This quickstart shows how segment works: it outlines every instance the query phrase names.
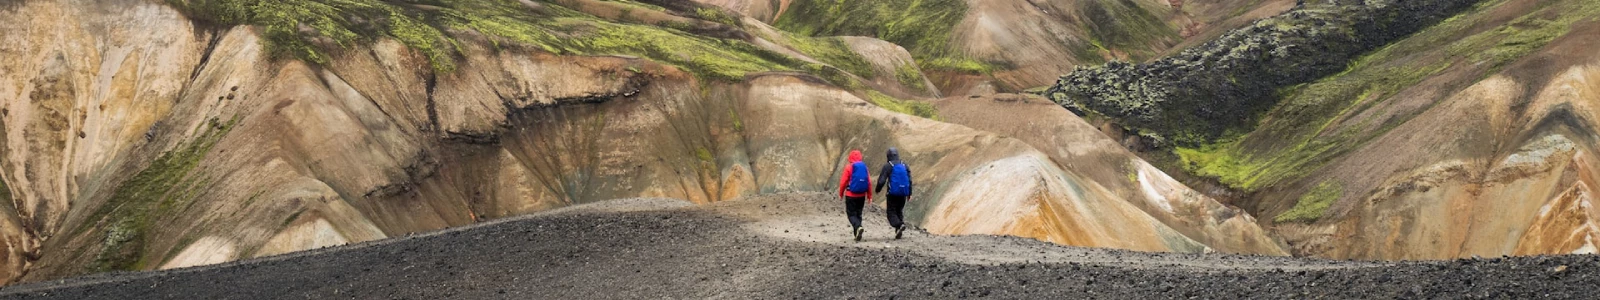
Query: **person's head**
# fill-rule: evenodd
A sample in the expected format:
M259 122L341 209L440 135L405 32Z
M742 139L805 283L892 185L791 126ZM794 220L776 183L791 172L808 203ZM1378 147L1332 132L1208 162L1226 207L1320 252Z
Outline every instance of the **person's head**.
M893 147L889 147L887 151L887 157L888 161L898 161L899 159L899 154L897 148Z
M861 151L857 149L852 149L848 156L848 161L852 163L862 161L863 157Z

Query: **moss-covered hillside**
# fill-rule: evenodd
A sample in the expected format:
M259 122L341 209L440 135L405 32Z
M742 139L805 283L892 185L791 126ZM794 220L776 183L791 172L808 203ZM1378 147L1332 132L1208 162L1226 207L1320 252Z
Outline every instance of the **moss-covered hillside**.
M1051 92L1058 103L1083 113L1103 114L1132 129L1170 144L1154 155L1172 158L1166 165L1211 180L1245 196L1240 205L1257 206L1256 213L1279 222L1315 222L1337 214L1338 201L1364 198L1389 174L1368 174L1358 183L1336 177L1351 171L1329 167L1420 115L1436 103L1545 48L1551 42L1571 34L1577 24L1600 19L1600 2L1576 0L1542 1L1488 0L1434 2L1425 10L1405 8L1422 2L1367 6L1336 4L1309 4L1284 15L1262 21L1175 56L1144 64L1115 62L1102 66L1080 69L1064 78ZM1412 31L1388 32L1372 29L1385 24L1434 19L1438 22L1404 25ZM1378 13L1355 22L1346 21L1353 12ZM1484 128L1480 129L1516 132L1516 128ZM1505 145L1482 142L1484 149ZM1409 154L1427 150L1394 149ZM1427 12L1426 18L1405 17Z
M694 6L693 12L674 11L658 6L631 1L534 1L498 0L473 1L451 0L386 1L382 0L297 0L275 1L241 0L168 0L194 19L224 25L257 25L271 42L270 47L278 56L297 58L316 63L327 63L332 53L359 46L379 38L393 38L426 55L435 70L446 72L453 70L462 48L463 39L483 38L502 48L526 48L567 55L628 55L646 57L681 67L708 79L736 80L751 72L779 70L820 70L824 68L750 45L737 25L737 21L715 7ZM621 12L618 16L608 18L564 6L560 2L579 7L602 2Z
M809 36L855 35L876 37L897 44L910 50L924 68L978 72L988 72L993 66L968 58L949 49L950 34L967 12L967 3L962 0L904 0L858 1L802 0L793 2L785 14L776 20L774 25L785 30Z
M1550 1L1535 13L1496 25L1496 16L1481 13L1506 5L1510 0L1494 0L1481 3L1462 16L1449 19L1404 40L1355 59L1345 71L1305 84L1283 88L1279 103L1248 134L1192 148L1178 148L1177 153L1201 175L1219 178L1223 183L1245 190L1256 190L1302 176L1334 157L1394 128L1403 118L1363 123L1357 127L1336 127L1335 122L1365 112L1428 78L1454 70L1475 74L1468 77L1480 78L1542 47L1554 39L1567 33L1575 22L1600 16L1600 3L1585 1Z
M775 20L774 25L788 31L810 36L871 36L901 45L913 53L922 68L929 71L969 74L984 74L1017 69L1041 62L1027 55L981 54L970 53L964 49L1003 46L1000 52L1025 53L1040 52L1069 57L1052 57L1051 60L1084 63L1102 63L1109 57L1140 59L1150 58L1180 40L1176 26L1167 22L1168 15L1182 14L1165 5L1149 1L1121 0L1099 1L1054 1L1027 6L1026 15L1014 15L1021 12L1011 9L1019 4L1001 1L971 3L963 0L890 0L864 1L796 0ZM960 34L979 35L987 38L966 41L958 40Z
M704 80L737 81L754 72L793 71L809 73L858 92L895 111L928 117L937 115L928 106L896 100L866 88L859 80L877 75L866 60L836 38L784 32L775 35L751 34L736 14L719 7L684 1L574 0L525 1L515 0L296 0L274 1L246 0L166 0L197 21L221 25L256 25L269 42L268 47L275 56L325 65L339 52L357 48L381 38L392 38L425 55L436 72L452 72L463 52L463 43L488 42L501 49L525 49L563 55L623 55L641 57L680 67ZM914 69L894 76L920 80L920 71ZM781 49L757 46L757 38L777 44ZM784 48L807 56L803 58L780 53ZM901 39L913 43L925 37Z

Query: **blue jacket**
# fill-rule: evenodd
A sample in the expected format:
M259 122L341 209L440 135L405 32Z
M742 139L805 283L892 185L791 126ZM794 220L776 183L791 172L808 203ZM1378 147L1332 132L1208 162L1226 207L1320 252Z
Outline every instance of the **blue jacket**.
M904 164L899 157L898 150L894 147L889 148L887 153L888 163L886 164L880 169L879 180L876 185L875 190L876 192L881 193L889 182L893 171L893 165L897 163ZM914 190L914 182L908 182L907 184ZM909 166L906 166L907 172L911 173Z

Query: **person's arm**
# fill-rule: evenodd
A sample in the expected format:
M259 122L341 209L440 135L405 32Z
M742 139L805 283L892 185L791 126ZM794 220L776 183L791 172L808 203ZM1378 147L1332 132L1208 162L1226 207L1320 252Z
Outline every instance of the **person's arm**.
M885 187L889 177L892 172L892 163L886 165L880 169L879 176L878 175L879 180L875 187L874 191L881 193Z
M847 164L843 171L837 193L838 198L843 198L848 185L849 180L852 175L852 165Z
M865 199L868 204L872 203L872 196L873 192L872 189L868 189L865 194ZM868 180L868 184L870 187L872 183L871 181L871 177L869 177ZM865 170L861 170L864 172L869 172L871 171Z

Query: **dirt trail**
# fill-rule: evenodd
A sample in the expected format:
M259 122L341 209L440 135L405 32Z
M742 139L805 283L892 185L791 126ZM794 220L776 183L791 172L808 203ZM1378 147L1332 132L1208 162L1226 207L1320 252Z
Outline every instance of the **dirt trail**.
M787 194L713 204L702 209L738 217L746 221L739 226L749 231L781 239L802 242L906 252L946 259L967 264L1052 263L1089 263L1132 268L1167 269L1180 267L1199 271L1220 268L1261 269L1311 269L1378 266L1383 263L1318 260L1257 256L1172 253L1152 253L1104 248L1065 247L1033 240L1004 236L969 235L965 236L937 236L918 230L908 231L906 239L894 240L881 204L868 208L864 214L864 226L868 230L864 241L856 242L849 236L842 205L825 194Z
M836 202L821 194L790 194L696 206L670 199L636 199L605 202L425 234L219 265L154 272L117 273L0 288L0 299L271 299L276 298L441 299L610 298L955 298L978 297L1019 298L1124 298L1157 295L1174 298L1395 298L1575 297L1592 294L1600 263L1595 255L1425 262L1372 263L1210 254L1184 255L1063 247L1025 239L988 236L933 236L913 231L904 240L891 240L879 209L869 209L868 240L858 243L847 240L841 211Z

